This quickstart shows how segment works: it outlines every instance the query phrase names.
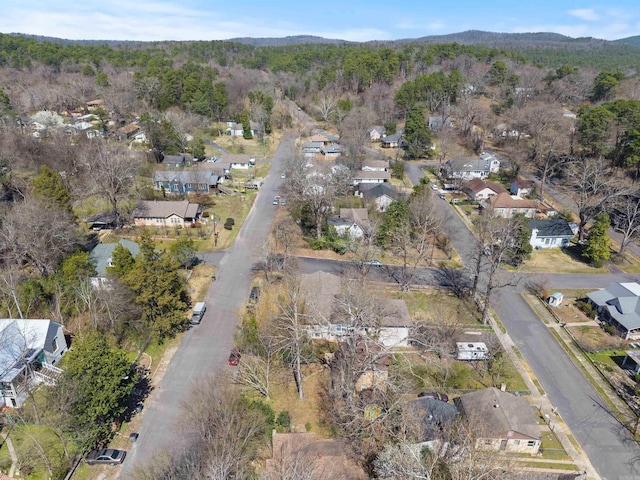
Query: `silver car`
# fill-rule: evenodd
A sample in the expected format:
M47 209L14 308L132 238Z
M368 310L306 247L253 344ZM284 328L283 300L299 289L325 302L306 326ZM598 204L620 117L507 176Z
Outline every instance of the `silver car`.
M90 465L99 464L108 464L113 466L117 464L121 464L124 460L127 452L122 450L112 449L101 449L91 451L85 458L86 463Z

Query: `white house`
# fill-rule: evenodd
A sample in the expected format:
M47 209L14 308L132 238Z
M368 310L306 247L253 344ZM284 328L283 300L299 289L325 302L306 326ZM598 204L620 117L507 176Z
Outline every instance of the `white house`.
M391 177L391 173L388 171L365 171L361 170L353 172L352 177L352 185L357 185L365 183L373 184L390 182Z
M355 194L366 200L375 203L376 209L381 212L385 212L386 210L393 201L398 200L401 196L392 185L387 183L375 184L365 184L363 183L358 185L358 190Z
M47 319L0 319L0 387L5 405L9 407L20 407L27 397L28 390L36 386L40 383L54 384L63 372L55 366L66 352L68 348L64 335L62 325Z
M552 219L534 220L530 220L528 225L531 229L531 235L529 243L536 249L565 247L569 246L571 239L576 235L568 222L562 218L550 218Z
M492 155L487 153L483 153L476 159L453 159L446 162L441 170L447 179L454 179L471 180L475 178L485 179L492 173L498 173L500 168L500 161Z
M367 208L341 208L338 216L330 217L328 220L328 224L333 226L338 234L342 236L348 236L353 239L358 239L363 238L370 228L368 213Z
M386 132L385 126L381 126L377 125L379 126L374 126L369 128L368 131L370 138L371 142L379 141L385 136Z

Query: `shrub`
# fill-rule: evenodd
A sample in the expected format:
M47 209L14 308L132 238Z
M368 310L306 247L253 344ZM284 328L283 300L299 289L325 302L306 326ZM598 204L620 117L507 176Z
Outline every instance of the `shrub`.
M305 425L305 430L308 432L310 432L312 428L312 426L310 422L307 422Z
M283 411L278 414L276 421L276 426L277 430L282 432L286 432L290 431L291 423L291 417L289 411Z
M603 327L604 331L610 335L614 336L616 333L616 328L612 325L608 325L608 324Z

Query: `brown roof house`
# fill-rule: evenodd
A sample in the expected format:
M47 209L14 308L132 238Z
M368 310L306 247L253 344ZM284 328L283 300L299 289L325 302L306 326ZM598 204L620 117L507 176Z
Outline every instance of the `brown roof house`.
M181 201L143 201L139 202L133 213L134 223L137 226L180 227L191 226L199 220L202 212L202 208L199 204L191 203L187 200Z
M454 400L455 404L463 415L470 421L478 424L479 437L475 447L487 450L503 451L509 453L515 453L537 455L541 444L541 431L532 407L524 397L514 395L493 387L462 395Z
M468 194L470 198L476 201L485 200L492 196L507 192L507 190L498 183L485 181L479 178L475 178L463 184L462 189Z
M327 479L340 480L366 480L368 477L362 468L355 461L348 457L349 446L342 439L325 439L317 438L315 433L277 433L273 430L272 443L273 449L272 458L267 460L265 472L262 478L270 480L289 478Z
M536 213L538 204L537 201L524 199L520 197L510 195L507 191L494 196L491 196L486 203L486 206L497 216L505 218L510 218L518 214L522 214L528 218L533 218Z

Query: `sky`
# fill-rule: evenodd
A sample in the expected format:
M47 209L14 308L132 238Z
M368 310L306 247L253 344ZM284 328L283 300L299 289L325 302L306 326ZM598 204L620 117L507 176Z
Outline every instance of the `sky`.
M599 0L595 3L567 0L493 0L489 1L475 0L326 0L309 2L297 0L8 0L0 0L0 33L24 33L70 39L159 41L164 40L221 40L239 37L281 37L295 35L311 35L352 41L391 40L454 33L469 30L515 33L530 32L552 32L574 37L592 37L610 40L640 35L640 3L636 0Z

